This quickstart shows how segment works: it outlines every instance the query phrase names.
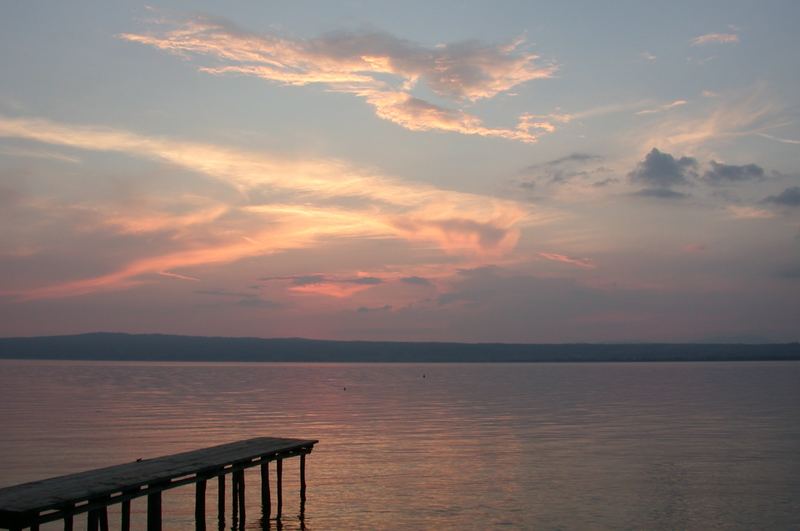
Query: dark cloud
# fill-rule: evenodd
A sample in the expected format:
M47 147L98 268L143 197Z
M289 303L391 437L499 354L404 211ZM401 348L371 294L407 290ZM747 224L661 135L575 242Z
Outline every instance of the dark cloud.
M614 183L618 182L618 179L614 178L607 178L593 183L592 182L592 186L597 187L604 187Z
M427 279L423 277L415 276L410 276L408 277L404 277L399 280L404 283L413 285L426 286L430 286L431 282Z
M755 164L739 165L730 165L716 162L712 160L710 163L710 169L705 172L703 176L704 179L714 184L734 183L747 181L762 180L765 174L763 168Z
M542 169L551 168L573 163L581 163L602 160L602 156L586 153L576 152L565 156L542 163L539 163L527 166L520 171L520 173L525 174L535 173Z
M322 283L326 281L326 277L322 275L305 275L301 276L297 276L288 278L293 285L300 286L310 285Z
M337 282L349 284L364 285L378 285L383 283L382 279L375 277L354 277L356 278L342 279L338 280Z
M384 283L382 279L375 277L350 277L340 278L319 274L312 275L281 276L277 277L263 277L258 280L265 281L270 281L277 280L288 281L294 286L305 286L325 283L326 284L345 284L368 285L376 285Z
M689 184L689 177L696 177L697 159L685 156L677 159L670 154L659 151L654 147L628 176L632 181L646 184L651 189L666 189L678 185Z
M634 193L633 195L644 197L663 199L684 199L691 196L687 194L675 191L668 188L645 188Z
M360 307L355 310L359 313L382 312L389 311L393 308L389 304L377 307L369 307L363 306Z
M259 297L255 296L249 296L244 298L243 298L237 302L237 305L245 307L257 308L270 309L275 309L282 308L285 306L282 304L274 301L263 299Z
M284 306L280 303L264 299L255 294L251 293L225 290L223 289L209 289L205 290L194 290L195 294L218 297L238 299L235 304L239 306L257 308L275 309Z
M592 154L576 152L547 162L546 161L545 165L550 166L556 166L561 165L566 163L581 162L596 161L604 159L601 156Z
M800 206L800 187L794 186L796 187L789 187L779 194L766 197L763 201L765 202L783 206L796 207Z
M792 279L800 279L800 265L793 265L779 270L776 275L781 278Z
M251 297L254 295L251 293L247 293L241 292L231 291L220 289L208 289L206 290L195 290L194 293L196 294L213 296L226 297L240 298L247 297Z

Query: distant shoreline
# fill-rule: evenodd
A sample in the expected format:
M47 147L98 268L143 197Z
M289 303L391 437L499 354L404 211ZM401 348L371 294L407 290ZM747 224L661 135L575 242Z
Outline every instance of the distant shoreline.
M681 343L561 344L345 341L292 338L242 338L208 337L154 334L92 333L76 335L0 338L0 359L39 360L153 361L192 362L356 362L389 363L588 362L747 361L800 361L800 343L762 344Z

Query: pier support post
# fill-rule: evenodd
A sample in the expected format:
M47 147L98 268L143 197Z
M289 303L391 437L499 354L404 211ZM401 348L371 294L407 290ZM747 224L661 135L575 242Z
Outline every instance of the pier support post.
M277 475L276 479L277 499L277 505L276 518L280 519L282 515L282 460L280 457L276 462L276 471Z
M306 454L301 454L300 457L300 519L304 518L306 498L306 481L305 474Z
M74 527L74 523L73 515L71 514L67 514L64 518L64 531L73 531Z
M235 471L231 475L231 493L232 515L232 527L234 530L237 526L238 520L238 484Z
M196 531L205 531L206 527L205 510L206 484L206 479L201 479L196 484L195 509L195 523Z
M107 505L98 510L98 516L100 531L109 531L109 527L108 516Z
M235 473L235 479L238 485L238 497L239 513L240 527L243 528L246 520L245 501L245 474L244 470L240 470Z
M90 510L87 514L87 531L98 531L99 525L99 515L97 510Z
M261 489L262 513L264 520L269 520L271 512L271 500L269 480L269 474L268 461L264 460L260 465L261 481Z
M162 495L160 491L154 493L148 494L147 507L147 531L162 531L162 511L161 509Z
M220 529L224 528L225 524L225 475L223 470L218 477L218 523Z
M131 500L123 500L121 507L121 516L120 527L121 531L130 531Z

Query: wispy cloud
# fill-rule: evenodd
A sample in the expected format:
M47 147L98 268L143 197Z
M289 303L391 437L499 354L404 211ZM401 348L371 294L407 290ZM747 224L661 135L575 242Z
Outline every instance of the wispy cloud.
M686 100L675 100L675 101L652 108L640 110L635 113L637 115L643 115L660 113L678 107L685 105L688 103Z
M336 160L295 160L241 151L220 146L145 136L117 129L67 125L45 120L0 117L0 136L18 138L86 150L118 152L167 163L190 170L227 184L240 193L244 204L200 203L190 212L171 213L158 211L144 215L97 211L104 225L117 227L120 232L134 234L182 227L204 228L206 236L198 241L195 233L182 237L177 233L173 250L154 256L140 257L105 275L41 288L17 295L35 298L58 297L88 293L96 290L125 288L142 281L144 275L166 273L185 275L180 269L207 264L223 263L310 245L334 238L396 238L428 246L432 244L444 252L459 255L502 255L515 247L521 223L535 223L539 217L515 201L439 189L425 184L404 182L360 169ZM264 204L248 200L264 188L271 190L282 190L288 201Z
M63 162L67 162L76 164L82 162L79 158L61 153L51 151L31 149L27 149L18 147L6 146L2 146L0 149L0 154L14 157L31 158L53 160Z
M210 58L219 64L202 66L199 70L212 74L236 74L258 77L273 82L296 86L319 84L333 91L353 94L362 98L375 109L376 115L413 131L437 130L534 142L540 135L555 130L555 123L522 116L514 128L495 128L484 125L481 119L464 111L461 104L493 97L530 80L553 77L555 65L539 65L537 55L522 49L522 39L502 46L469 41L428 47L381 32L336 32L306 40L248 33L218 20L195 18L166 31L142 34L128 33L120 35L122 39L147 45L187 58L201 56ZM455 108L446 108L413 96L413 88L421 82L437 95L452 102Z
M705 144L716 141L766 133L771 130L789 124L792 117L782 106L769 97L763 84L758 86L742 94L727 98L720 98L708 111L692 116L665 114L660 123L647 125L647 131L636 131L635 135L643 144L642 149L656 145L663 148L689 150L696 152Z
M761 132L755 134L759 136L782 143L794 145L800 145L800 140L783 138Z
M738 34L732 33L710 33L695 37L691 41L691 46L700 46L710 44L722 44L737 43L740 41Z
M731 217L735 219L767 219L775 217L774 213L770 211L750 206L731 205L725 208L726 210Z
M545 259L562 263L585 269L594 269L596 266L593 261L587 258L583 258L571 257L563 254L548 252L541 252L537 255Z

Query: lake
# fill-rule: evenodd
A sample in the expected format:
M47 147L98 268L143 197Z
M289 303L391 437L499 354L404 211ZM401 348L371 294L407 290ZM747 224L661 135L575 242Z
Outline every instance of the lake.
M320 439L307 464L308 495L305 530L396 529L800 529L800 362L509 364L332 364L73 362L0 360L0 486L259 436ZM184 487L164 493L165 529L193 529L194 488ZM297 458L285 462L283 530L300 530ZM247 473L248 529L261 529L257 467ZM133 502L134 529L143 529L145 500ZM214 481L208 490L209 528L216 522ZM119 514L112 510L112 530Z

